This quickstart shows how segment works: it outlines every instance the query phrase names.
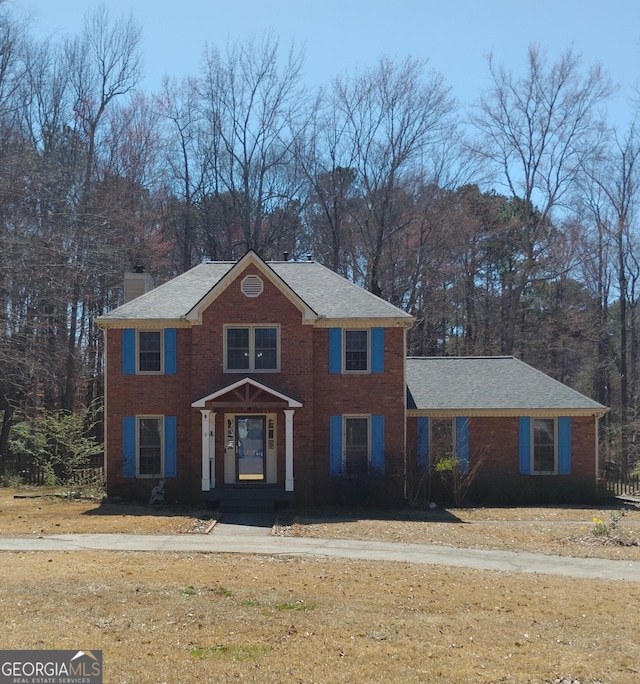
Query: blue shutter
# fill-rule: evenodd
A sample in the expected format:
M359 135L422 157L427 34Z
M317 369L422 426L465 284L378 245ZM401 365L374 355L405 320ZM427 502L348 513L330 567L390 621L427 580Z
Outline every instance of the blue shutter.
M175 328L164 329L164 374L175 374L177 370L177 332Z
M528 417L519 417L519 472L522 474L531 474L531 419Z
M329 328L329 373L342 373L342 328Z
M384 475L385 465L385 433L384 416L375 415L371 417L371 467L374 475Z
M456 437L456 455L460 472L465 473L468 471L469 463L469 417L457 417L455 421Z
M135 416L127 416L123 418L122 427L123 446L122 447L122 473L123 477L131 478L136 476L136 420Z
M371 329L371 373L380 373L384 372L384 328L377 327Z
M330 417L330 476L338 476L342 475L343 469L343 460L342 447L343 443L342 432L342 416L339 415Z
M136 333L135 329L122 329L122 370L123 374L136 374Z
M175 416L165 416L164 421L164 477L175 477L177 474L177 420Z
M571 417L558 417L558 474L563 475L571 475Z
M430 448L430 434L429 417L417 417L417 463L419 474L429 470L430 462L429 454Z

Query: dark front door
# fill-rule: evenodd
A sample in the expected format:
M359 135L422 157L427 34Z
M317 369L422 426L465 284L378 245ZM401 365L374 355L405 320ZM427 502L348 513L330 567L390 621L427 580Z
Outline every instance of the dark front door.
M237 481L242 482L265 482L265 426L266 420L264 415L248 415L246 416L236 416L235 421L236 447L236 465Z

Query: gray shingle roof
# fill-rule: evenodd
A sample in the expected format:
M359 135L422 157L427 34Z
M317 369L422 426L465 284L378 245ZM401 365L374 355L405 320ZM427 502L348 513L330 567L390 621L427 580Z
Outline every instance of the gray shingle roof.
M515 358L503 357L444 357L408 358L406 368L409 410L464 413L491 413L496 414L523 411L561 411L585 413L598 413L606 411L605 407Z
M358 286L324 266L316 262L274 262L268 264L284 282L319 315L328 318L337 319L360 318L397 318L412 319L409 314Z
M356 285L317 262L310 261L267 262L267 266L301 299L319 316L329 319L375 318L386 319L390 318L411 320L411 316L407 313ZM100 320L107 322L111 320L178 320L187 315L234 266L236 262L213 262L201 264L166 283L102 316Z

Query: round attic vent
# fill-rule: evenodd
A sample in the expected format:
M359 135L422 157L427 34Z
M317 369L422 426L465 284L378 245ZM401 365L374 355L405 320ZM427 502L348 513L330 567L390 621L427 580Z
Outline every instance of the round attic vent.
M242 280L241 287L242 293L247 297L258 297L263 291L263 282L259 276L255 275L248 275Z

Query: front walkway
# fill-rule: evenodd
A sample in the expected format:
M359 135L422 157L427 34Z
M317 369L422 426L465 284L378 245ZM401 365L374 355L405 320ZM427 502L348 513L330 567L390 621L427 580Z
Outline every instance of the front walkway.
M71 534L24 538L14 537L0 538L0 551L70 551L95 550L171 552L229 553L318 557L416 563L510 572L517 572L605 580L619 580L640 582L640 561L617 561L593 558L579 558L475 549L465 549L435 545L396 543L353 540L282 537L271 535L268 527L226 523L208 535L183 534L179 535L82 534Z

